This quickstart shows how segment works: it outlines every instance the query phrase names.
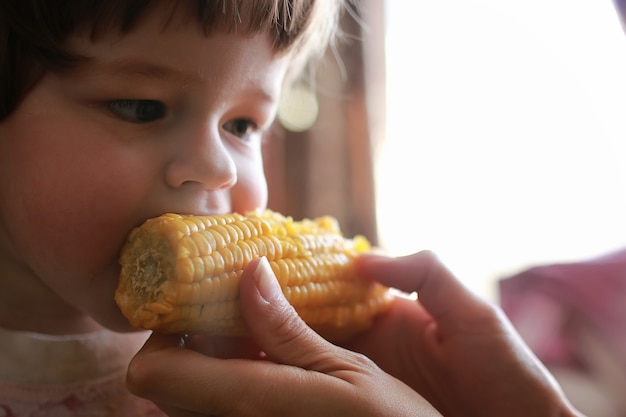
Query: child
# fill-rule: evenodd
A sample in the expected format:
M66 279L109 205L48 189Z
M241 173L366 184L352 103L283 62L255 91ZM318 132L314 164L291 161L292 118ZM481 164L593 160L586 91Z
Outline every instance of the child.
M104 0L100 1L2 0L0 4L0 299L0 416L60 415L134 416L162 414L152 403L127 393L124 380L128 363L148 336L129 327L113 300L119 269L116 257L128 232L148 218L170 211L197 214L241 212L265 207L267 196L261 156L261 137L273 121L281 88L308 60L325 49L335 28L340 6L338 0L214 1L157 1Z

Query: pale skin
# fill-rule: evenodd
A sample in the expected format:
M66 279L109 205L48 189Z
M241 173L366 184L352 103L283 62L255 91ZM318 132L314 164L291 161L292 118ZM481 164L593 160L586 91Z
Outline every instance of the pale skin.
M8 118L0 122L0 177L11 180L0 181L0 327L51 334L75 334L107 328L119 331L132 331L112 300L119 270L117 255L128 232L146 219L167 212L214 214L263 208L268 200L261 156L261 136L273 121L288 59L273 52L267 36L217 33L207 37L194 25L157 7L129 34L110 33L94 42L77 32L68 41L69 49L92 59L72 70L46 73ZM326 342L301 322L277 290L275 279L264 262L254 261L242 278L241 291L246 319L251 329L251 339L222 340L193 337L181 348L180 337L154 335L129 366L129 389L154 401L172 416L221 415L467 416L476 415L575 415L543 368L517 338L500 313L467 293L438 262L420 254L399 260L362 260L360 266L366 276L408 291L420 291L420 302L400 298L372 329L343 348Z

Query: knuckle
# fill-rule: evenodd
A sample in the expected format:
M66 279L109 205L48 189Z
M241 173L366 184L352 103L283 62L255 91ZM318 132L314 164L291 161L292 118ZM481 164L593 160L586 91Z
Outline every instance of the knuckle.
M141 397L150 397L152 390L150 385L159 379L153 363L149 358L145 358L144 355L138 354L130 362L127 370L126 379L126 385L128 390L132 393Z
M298 315L293 307L286 303L276 306L274 313L273 330L278 339L288 342L305 334L308 328Z

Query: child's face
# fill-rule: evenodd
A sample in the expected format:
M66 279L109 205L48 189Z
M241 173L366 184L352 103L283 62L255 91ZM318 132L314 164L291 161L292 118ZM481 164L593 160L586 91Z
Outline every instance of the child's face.
M261 132L269 127L275 113L276 103L287 62L274 54L267 36L224 35L221 31L207 38L195 24L188 22L183 25L172 23L163 31L161 15L154 14L128 35L112 34L94 43L79 35L68 40L72 50L94 59L67 72L46 74L9 118L0 124L0 285L0 318L1 327L21 327L53 332L82 331L94 326L82 315L83 311L108 328L123 329L128 326L112 300L117 281L119 249L130 230L148 218L167 212L210 214L251 210L265 206L267 195L261 156Z

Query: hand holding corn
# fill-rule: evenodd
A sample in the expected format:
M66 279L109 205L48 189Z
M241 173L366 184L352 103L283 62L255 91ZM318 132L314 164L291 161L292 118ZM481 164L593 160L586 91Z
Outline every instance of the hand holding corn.
M370 250L370 243L362 235L351 239L344 238L335 219L329 216L297 221L271 210L240 215L192 216L168 214L147 221L131 233L120 257L122 269L115 298L122 312L133 326L165 333L202 333L214 335L245 335L246 331L239 304L239 277L253 258L266 257L279 281L283 293L306 323L323 336L332 340L345 339L369 327L373 318L388 306L392 298L388 288L358 276L351 261L359 254Z
M152 401L172 416L204 415L237 417L272 416L324 417L329 416L356 417L393 417L440 416L418 393L387 373L364 355L345 349L322 338L303 322L285 298L267 259L254 259L241 275L240 292L242 314L249 326L249 339L230 339L226 341L200 335L186 339L185 348L181 347L179 335L153 333L128 367L127 386L132 393ZM393 337L379 338L377 342L382 345L399 344L408 335L391 333ZM376 321L366 333L375 332L388 317L396 315L392 312L380 321ZM407 357L404 351L397 360Z

